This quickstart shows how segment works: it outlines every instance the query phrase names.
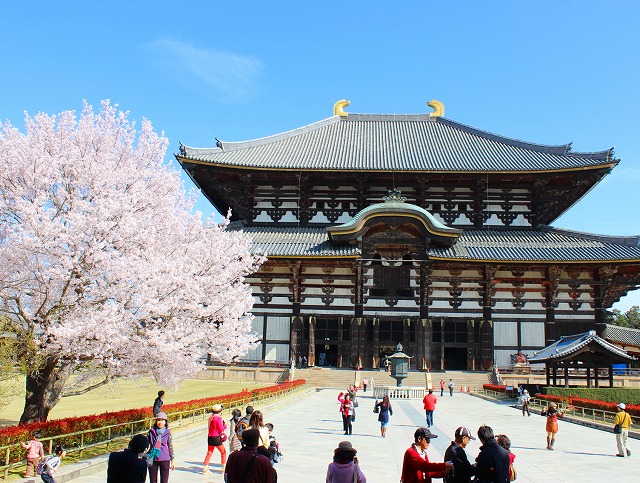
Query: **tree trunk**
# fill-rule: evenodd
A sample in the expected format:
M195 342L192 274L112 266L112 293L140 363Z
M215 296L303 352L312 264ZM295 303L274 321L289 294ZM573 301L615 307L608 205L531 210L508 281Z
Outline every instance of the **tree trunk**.
M59 401L65 384L69 377L71 372L71 365L67 364L61 364L57 358L50 357L45 361L45 365L35 372L28 373L26 377L26 392L24 409L19 424L23 424L46 421L50 411Z

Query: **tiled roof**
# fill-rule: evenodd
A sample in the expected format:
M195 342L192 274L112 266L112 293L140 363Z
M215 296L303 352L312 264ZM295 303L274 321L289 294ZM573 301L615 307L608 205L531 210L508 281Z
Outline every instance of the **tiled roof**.
M511 230L507 231L489 230L465 230L452 247L435 248L430 251L430 256L436 258L487 261L495 260L502 261L593 261L640 260L640 237L609 237L558 229L550 227L543 227L536 230Z
M581 334L561 337L559 340L537 352L534 356L528 359L528 362L533 363L545 362L545 361L562 359L578 351L591 343L595 343L614 355L626 359L633 360L635 357L628 355L625 351L596 335L595 331L591 331Z
M485 261L580 262L640 261L640 237L606 237L546 227L535 230L512 231L465 230L452 247L438 247L430 249L428 255L432 258L447 260ZM268 227L247 227L242 229L254 239L253 250L275 257L356 257L360 255L360 249L351 245L334 245L330 243L328 233L324 228Z
M555 146L539 145L516 140L489 133L440 117L431 118L427 115L386 115L350 114L346 117L336 116L281 134L244 142L222 142L222 148L197 148L182 146L178 159L182 162L195 161L219 165L268 169L279 169L331 171L374 171L397 170L420 172L505 172L520 171L529 172L596 167L616 163L611 150L593 153L572 152L570 144Z
M640 330L626 327L623 327L611 324L604 324L604 329L601 334L602 337L608 341L619 344L640 347Z

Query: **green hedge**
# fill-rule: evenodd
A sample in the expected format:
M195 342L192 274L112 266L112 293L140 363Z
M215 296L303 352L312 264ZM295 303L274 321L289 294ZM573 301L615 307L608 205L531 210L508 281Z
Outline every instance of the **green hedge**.
M544 387L542 393L555 396L567 397L572 396L580 398L598 400L617 403L622 401L626 404L640 404L640 388L629 388L617 387L597 388L575 387L570 388L556 387Z

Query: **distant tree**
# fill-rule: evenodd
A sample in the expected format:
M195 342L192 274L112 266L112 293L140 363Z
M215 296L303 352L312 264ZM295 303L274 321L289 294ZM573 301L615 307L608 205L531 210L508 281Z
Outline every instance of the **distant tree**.
M126 114L104 101L98 114L86 102L79 120L71 110L54 117L44 114L26 117L24 134L8 123L0 124L0 312L6 317L5 333L15 338L20 363L26 370L26 400L20 423L45 420L62 395L72 371L87 376L87 386L73 391L81 394L116 377L152 376L163 386L193 375L206 354L225 362L252 349L257 338L251 331L252 294L243 277L256 271L263 259L250 255L248 236L226 230L227 221L221 224L204 223L192 210L195 194L186 194L178 172L163 162L168 139L155 133L150 122L143 119L138 133Z
M611 311L612 316L609 323L619 326L640 329L640 306L632 306L629 310L623 313L619 310L615 309Z

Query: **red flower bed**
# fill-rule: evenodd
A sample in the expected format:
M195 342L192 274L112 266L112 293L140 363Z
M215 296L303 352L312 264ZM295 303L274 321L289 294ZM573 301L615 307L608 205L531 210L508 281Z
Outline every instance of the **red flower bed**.
M150 407L112 412L107 412L97 415L67 418L0 428L0 447L28 441L35 430L39 430L44 438L88 430L97 429L85 434L83 441L85 445L107 440L109 431L100 427L122 424L121 426L111 429L111 438L131 434L131 424L123 424L138 421L132 425L134 433L148 429L149 425L148 419L152 419L153 415ZM209 409L215 404L220 404L226 408L244 404L250 401L259 400L275 393L295 388L306 384L304 379L272 386L250 390L246 389L238 393L193 400L166 405L162 407L171 420L171 414L186 413L182 415L188 417L190 411L196 412ZM81 435L65 437L64 444L70 447L79 446L81 441ZM11 463L22 460L24 451L15 451L11 450Z
M506 386L503 385L483 384L483 389L488 390L490 390L498 392L506 393Z
M548 401L549 401L587 408L607 411L616 413L616 409L617 403L569 396L553 396L540 394L535 397ZM628 404L626 406L626 411L633 416L640 416L640 405Z

